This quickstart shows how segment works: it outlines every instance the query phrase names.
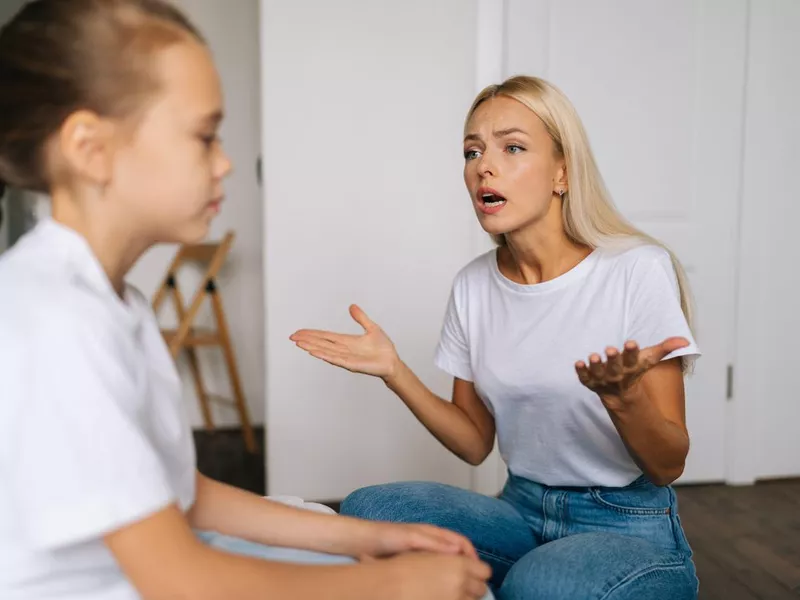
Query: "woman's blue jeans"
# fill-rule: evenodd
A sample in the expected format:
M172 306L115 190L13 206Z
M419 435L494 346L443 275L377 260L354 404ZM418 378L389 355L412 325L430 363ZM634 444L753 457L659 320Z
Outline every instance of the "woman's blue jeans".
M447 485L424 482L394 483L360 489L346 498L341 507L342 514L383 521L429 523L457 531L471 540L481 556L493 569L491 586L499 600L696 600L698 583L690 549L678 516L676 495L672 488L655 486L643 477L624 488L553 488L511 475L500 497L494 498Z

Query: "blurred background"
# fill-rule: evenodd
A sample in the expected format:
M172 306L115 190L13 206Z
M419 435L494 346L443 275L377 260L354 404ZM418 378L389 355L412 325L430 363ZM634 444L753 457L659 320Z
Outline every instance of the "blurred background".
M213 475L261 492L296 495L334 504L359 486L398 480L435 480L494 495L505 481L504 466L496 453L476 469L448 454L380 382L332 368L296 349L287 336L303 326L359 332L346 311L356 302L394 339L403 358L438 394L449 395L450 379L434 369L432 359L451 282L459 268L492 245L478 226L461 178L463 118L477 91L516 73L545 77L565 91L581 114L610 191L627 217L674 248L690 274L697 310L698 340L704 354L688 384L687 413L693 448L679 487L682 515L696 551L705 598L798 598L800 592L800 410L793 359L800 323L796 307L800 284L796 243L800 196L790 176L800 163L800 3L795 0L339 0L178 0L211 42L223 80L228 110L221 137L237 168L227 183L227 200L211 237L234 231L237 239L218 280L249 410L259 438L258 453L245 451L235 410L215 406L216 433L204 429L187 369L186 402L193 415L202 467ZM0 251L11 244L47 210L46 199L12 189L6 197ZM150 296L161 283L176 248L160 247L148 253L130 276ZM209 351L199 355L206 385L213 393L228 394L229 384L220 354ZM21 0L0 0L0 23L25 3ZM188 273L184 282L190 289L200 275ZM206 306L198 321L212 319Z

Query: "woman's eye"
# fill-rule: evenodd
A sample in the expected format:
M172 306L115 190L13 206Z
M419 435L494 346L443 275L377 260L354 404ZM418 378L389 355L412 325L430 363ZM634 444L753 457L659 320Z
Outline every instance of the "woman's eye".
M207 147L211 147L212 145L218 141L218 137L215 133L214 135L205 136L201 136L201 140Z
M512 145L507 146L507 150L509 153L514 154L520 153L525 151L525 148L521 147L522 146L512 144Z
M466 150L464 153L464 158L467 160L472 160L479 157L480 153L478 150Z

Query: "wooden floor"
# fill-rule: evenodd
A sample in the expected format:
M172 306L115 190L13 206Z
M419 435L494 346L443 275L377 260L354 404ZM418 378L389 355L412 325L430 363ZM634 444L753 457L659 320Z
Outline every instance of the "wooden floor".
M800 600L800 480L763 483L748 487L708 486L678 486L679 512L693 550L701 584L700 600ZM262 454L250 455L245 452L241 435L234 431L222 431L215 434L196 432L199 469L209 476L258 493L264 494L264 462ZM258 438L262 440L263 432L257 431Z
M800 598L800 480L757 483L747 487L711 486L686 486L677 488L679 499L679 513L695 554L695 560L701 584L701 600L787 600Z

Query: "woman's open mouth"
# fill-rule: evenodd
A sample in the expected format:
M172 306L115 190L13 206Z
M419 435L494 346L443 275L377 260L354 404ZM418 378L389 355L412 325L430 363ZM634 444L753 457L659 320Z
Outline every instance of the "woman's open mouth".
M507 200L495 190L483 187L478 190L477 200L479 209L485 214L495 214L501 210L506 204Z

